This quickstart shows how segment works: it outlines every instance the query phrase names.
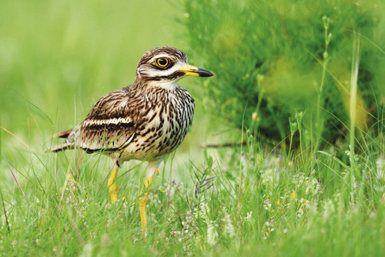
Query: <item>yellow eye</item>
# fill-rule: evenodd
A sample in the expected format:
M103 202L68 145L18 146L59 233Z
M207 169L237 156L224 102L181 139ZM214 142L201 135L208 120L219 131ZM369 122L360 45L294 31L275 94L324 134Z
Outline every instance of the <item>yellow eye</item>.
M156 59L156 65L161 68L166 68L169 64L169 59L167 58L161 57L163 58L160 58Z

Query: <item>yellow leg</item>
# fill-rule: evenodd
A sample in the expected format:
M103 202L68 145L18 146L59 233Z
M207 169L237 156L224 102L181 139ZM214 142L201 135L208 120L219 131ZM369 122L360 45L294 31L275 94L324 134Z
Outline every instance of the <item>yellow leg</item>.
M118 191L119 187L118 186L115 182L117 175L118 171L118 167L115 167L112 171L111 175L108 181L108 185L111 201L112 203L116 202L116 201L118 197Z
M146 206L148 202L148 197L150 189L151 183L152 185L152 179L154 178L150 177L152 178L146 178L145 181L145 186L147 191L145 192L143 197L140 197L140 203L139 207L141 223L142 230L143 234L145 234L147 230L147 226L148 222L147 221L146 210Z
M144 184L145 184L146 191L144 194L144 196L139 198L140 202L139 208L140 214L141 223L142 231L143 235L145 236L147 232L147 225L148 223L146 213L146 206L148 202L148 197L153 179L154 178L155 174L159 174L159 170L158 168L160 161L151 161L149 165L146 177Z

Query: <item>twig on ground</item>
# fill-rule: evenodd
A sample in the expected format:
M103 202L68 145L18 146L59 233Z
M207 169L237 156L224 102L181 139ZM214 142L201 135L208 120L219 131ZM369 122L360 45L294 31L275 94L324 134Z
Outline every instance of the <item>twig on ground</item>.
M15 175L10 164L7 159L6 159L4 155L3 156L3 157L7 164L10 172L12 175L18 187L19 188L23 195L24 198L25 196L25 194L23 190L18 181L18 180Z
M10 227L8 218L4 202L3 194L1 188L0 191L3 207L3 211L5 218L6 223L8 232L10 232Z
M1 126L0 125L0 129L1 129L7 133L15 138L16 138L16 140L23 144L28 150L32 152L32 149L19 137L13 133L11 132L7 129Z
M61 195L59 202L58 208L56 216L59 217L60 212L61 208L62 201L64 197L65 191L67 185L68 179L71 177L68 175L64 183Z
M241 146L246 145L246 141L242 141L242 142L225 143L219 144L211 144L201 145L201 148L222 148L226 147Z

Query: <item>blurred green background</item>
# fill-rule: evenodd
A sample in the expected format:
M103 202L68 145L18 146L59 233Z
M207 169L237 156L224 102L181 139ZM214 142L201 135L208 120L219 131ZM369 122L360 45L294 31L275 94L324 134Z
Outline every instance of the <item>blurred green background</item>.
M104 94L130 84L134 81L137 63L145 51L158 46L174 46L188 51L186 47L184 27L177 20L183 16L182 4L173 1L133 1L0 1L0 119L1 125L16 134L28 143L33 143L37 151L50 145L51 133L69 128L82 120L96 100ZM13 140L9 135L3 136L3 141ZM199 88L192 87L193 91L199 92ZM181 84L189 84L188 79ZM200 85L195 79L193 83Z
M293 133L296 146L301 139L309 145L331 144L348 133L349 115L350 82L353 42L353 31L357 31L360 39L360 56L358 84L358 128L366 132L367 127L374 127L374 134L378 134L383 114L385 92L383 67L385 63L384 52L381 47L385 42L384 18L385 4L379 0L363 1L348 1L332 0L314 3L309 0L303 0L294 3L278 0L267 2L241 1L219 1L201 0L194 2L173 0L169 2L151 1L119 1L112 3L105 1L36 1L32 3L24 1L2 1L0 11L0 124L34 146L43 149L52 144L50 134L73 126L79 123L99 97L134 82L136 64L145 51L154 47L166 45L178 47L185 51L193 64L212 70L217 76L212 80L184 79L180 83L189 89L198 102L192 137L188 137L182 148L198 142L194 138L199 137L202 144L204 132L210 125L215 129L212 138L228 129L238 132L249 129L260 140L288 141ZM289 124L294 121L302 123L304 138L299 138L297 131L292 132ZM217 122L208 122L214 113ZM7 135L2 140L14 140ZM305 116L298 121L298 114Z
M188 42L195 55L203 57L205 66L215 72L217 76L205 89L215 112L240 129L248 130L260 140L274 140L274 145L284 142L297 146L301 141L306 148L328 147L335 146L337 141L343 141L350 130L350 118L351 84L358 85L355 108L356 115L355 126L365 134L379 134L384 115L385 89L384 76L385 56L385 2L381 0L334 0L316 1L308 0L288 1L284 0L254 1L199 0L185 2L185 7L188 17L185 22L189 31ZM358 58L358 75L357 84L352 79L352 67ZM353 56L354 43L359 51L358 57ZM301 125L302 135L291 124Z

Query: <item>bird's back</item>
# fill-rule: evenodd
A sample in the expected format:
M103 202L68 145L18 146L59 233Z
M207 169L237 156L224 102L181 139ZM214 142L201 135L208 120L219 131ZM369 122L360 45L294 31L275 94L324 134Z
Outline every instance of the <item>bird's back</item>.
M157 87L150 87L142 88L138 85L134 85L110 93L100 98L95 104L80 126L74 128L68 135L67 142L63 145L65 149L77 147L81 148L89 153L103 151L104 153L113 154L115 158L119 159L123 161L131 159L148 160L156 159L173 151L180 145L191 125L194 111L194 101L188 91L177 85L172 89Z

